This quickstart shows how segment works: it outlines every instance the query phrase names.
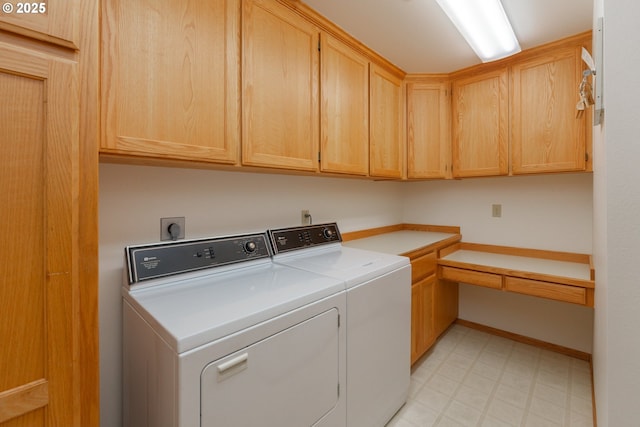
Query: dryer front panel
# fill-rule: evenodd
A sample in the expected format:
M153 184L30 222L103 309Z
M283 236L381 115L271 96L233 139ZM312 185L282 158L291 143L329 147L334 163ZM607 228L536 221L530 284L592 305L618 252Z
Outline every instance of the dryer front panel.
M333 308L208 364L203 370L201 376L201 427L238 426L301 426L324 425L324 421L338 403L340 363L339 346L339 317L337 309Z

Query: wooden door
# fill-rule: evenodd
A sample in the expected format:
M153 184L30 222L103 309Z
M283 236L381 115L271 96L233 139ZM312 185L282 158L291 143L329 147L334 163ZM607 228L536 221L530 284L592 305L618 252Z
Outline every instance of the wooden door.
M321 121L320 125L321 139L321 171L361 175L367 175L369 170L369 63L367 59L343 43L323 32L321 50Z
M76 426L81 402L75 393L82 380L74 373L81 368L78 361L79 309L74 285L78 272L78 258L76 241L78 166L77 161L79 100L76 62L59 60L34 52L0 43L0 144L0 221L3 242L0 246L0 404L0 423L3 427L26 426Z
M77 48L78 44L79 30L80 0L40 0L36 2L19 2L10 0L3 3L3 9L0 13L0 29L71 48Z
M407 178L450 178L452 173L451 164L450 97L450 83L436 82L417 81L407 83Z
M401 178L403 166L402 159L403 154L402 145L402 79L374 63L371 63L370 68L370 175L374 177L389 178Z
M103 7L103 61L102 76L103 134L101 142L101 153L161 159L172 159L231 164L238 163L240 131L239 67L240 49L239 29L240 23L240 0L207 1L199 0L189 2L145 0L131 2L124 0L106 0Z
M512 95L511 114L512 135L511 139L512 155L512 174L575 171L586 170L586 118L588 111L578 117L576 113L576 104L579 99L578 90L582 73L581 46L560 49L550 54L515 64L512 69L511 91Z
M242 165L272 167L316 172L318 168L319 142L319 29L311 23L281 4L272 0L252 0L243 2L242 36L243 46L242 161Z
M497 70L453 80L452 130L453 134L453 176L458 177L507 175L508 170L508 74L506 67Z

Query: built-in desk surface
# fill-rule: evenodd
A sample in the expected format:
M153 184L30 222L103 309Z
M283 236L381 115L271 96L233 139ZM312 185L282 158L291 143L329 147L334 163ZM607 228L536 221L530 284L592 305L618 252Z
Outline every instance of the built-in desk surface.
M471 250L459 250L441 258L441 261L450 261L469 264L479 266L493 267L510 271L533 272L544 275L564 277L584 280L587 281L591 280L591 270L589 264L581 263L529 257L501 254Z
M584 305L593 306L594 272L590 255L477 244L463 242L455 245L440 255L438 261L438 276L443 279L502 290Z

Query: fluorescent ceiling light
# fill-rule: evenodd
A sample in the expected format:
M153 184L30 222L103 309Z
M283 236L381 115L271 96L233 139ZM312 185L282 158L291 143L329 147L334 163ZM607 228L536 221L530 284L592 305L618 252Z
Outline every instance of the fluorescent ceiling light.
M521 49L507 17L500 0L437 0L438 3L458 29L468 43L484 63L506 57L521 51Z

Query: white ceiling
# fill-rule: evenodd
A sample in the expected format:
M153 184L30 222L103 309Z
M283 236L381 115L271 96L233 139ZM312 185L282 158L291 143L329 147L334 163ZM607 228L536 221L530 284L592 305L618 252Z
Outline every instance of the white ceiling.
M307 4L363 43L408 73L443 73L458 70L481 62L440 8L435 0L302 0ZM593 0L502 0L505 11L511 22L522 49L526 49L592 29L593 13Z

